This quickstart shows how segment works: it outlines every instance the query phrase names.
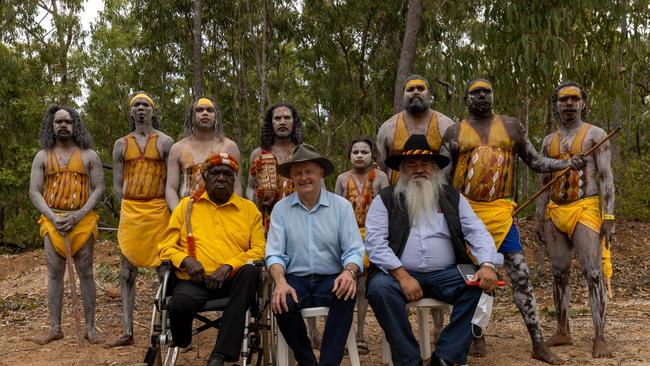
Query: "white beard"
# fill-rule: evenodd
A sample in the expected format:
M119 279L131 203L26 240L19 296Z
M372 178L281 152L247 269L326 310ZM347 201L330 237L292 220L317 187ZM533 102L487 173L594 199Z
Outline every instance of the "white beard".
M444 181L444 175L439 171L435 171L431 179L424 180L420 179L415 180L407 177L403 174L400 174L399 180L395 188L394 193L395 197L399 197L400 193L405 195L406 207L409 217L411 226L417 226L424 223L431 218L434 213L438 211L439 203L439 197Z

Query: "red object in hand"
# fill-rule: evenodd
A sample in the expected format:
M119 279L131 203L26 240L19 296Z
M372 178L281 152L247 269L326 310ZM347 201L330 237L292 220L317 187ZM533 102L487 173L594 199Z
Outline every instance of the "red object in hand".
M479 286L480 284L480 279L479 281L475 281L467 280L466 283L467 285L472 286ZM501 280L497 280L497 286L500 287L505 287L506 285L505 281Z

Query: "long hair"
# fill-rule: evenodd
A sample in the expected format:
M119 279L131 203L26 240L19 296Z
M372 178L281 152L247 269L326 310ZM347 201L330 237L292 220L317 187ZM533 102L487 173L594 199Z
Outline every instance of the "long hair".
M223 126L219 108L216 102L212 98L205 96L197 96L187 109L183 126L183 131L181 135L181 138L192 136L194 132L195 107L196 103L200 98L204 98L209 100L213 103L215 112L215 121L214 132L215 136L220 136L223 132Z
M372 159L373 162L377 160L378 156L378 151L374 142L370 137L366 136L358 136L354 138L353 138L350 143L347 150L347 158L350 159L351 152L353 147L355 143L361 142L366 143L370 148Z
M274 110L279 107L285 107L289 109L293 118L293 129L291 135L291 140L294 145L298 145L303 143L303 139L302 122L298 113L294 106L292 104L283 102L283 103L274 104L267 110L261 130L260 139L260 146L267 151L274 143L275 135L272 122Z
M70 114L73 122L73 140L78 147L83 150L90 148L92 144L92 138L81 120L80 114L74 109L65 105L52 105L45 111L40 133L40 144L42 149L52 149L55 145L55 136L53 126L54 116L57 111L64 110Z
M155 105L152 105L152 127L157 130L160 130L159 125L159 121L156 114L156 110ZM133 117L130 112L131 105L129 103L129 107L127 109L127 118L131 132L135 130L135 121ZM153 97L148 93L144 91L137 91L129 95L129 101L130 102L133 97L138 94L144 94L148 96L153 100Z
M570 86L577 87L580 91L583 102L583 108L581 112L581 118L587 117L589 111L587 105L587 95L582 86L576 82L569 81L560 84L554 91L552 98L552 105L554 114L557 120L561 119L560 118L559 111L557 107L558 95L559 91L564 88Z

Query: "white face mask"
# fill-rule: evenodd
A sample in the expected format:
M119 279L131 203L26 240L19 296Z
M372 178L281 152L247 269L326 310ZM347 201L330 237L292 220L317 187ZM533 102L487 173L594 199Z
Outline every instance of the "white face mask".
M481 296L477 305L475 312L471 321L472 324L475 325L481 329L480 335L474 334L474 325L472 328L473 335L478 338L482 336L483 332L486 328L489 323L491 316L494 297L484 292L482 292Z

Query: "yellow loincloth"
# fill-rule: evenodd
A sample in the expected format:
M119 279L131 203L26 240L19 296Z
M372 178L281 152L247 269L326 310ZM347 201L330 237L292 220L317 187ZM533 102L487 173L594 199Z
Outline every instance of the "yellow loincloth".
M91 234L96 241L99 235L97 224L99 217L94 211L90 211L86 216L79 221L72 231L67 233L70 246L71 255L73 256L81 249L91 236ZM55 225L47 218L42 214L37 222L40 224L40 234L42 238L48 236L53 247L59 255L65 258L66 254L65 242L64 238L56 229ZM54 212L58 216L62 216L66 214L65 212Z
M467 199L470 205L475 213L484 224L489 232L492 236L497 250L500 248L513 223L513 219L512 215L517 205L513 200L504 198L491 201L483 202L474 201Z
M567 234L571 240L577 224L580 223L599 234L602 220L598 195L574 201L575 202L559 205L550 200L545 215L546 219L551 219L558 230ZM605 240L603 237L601 241L602 251L603 273L605 277L611 278L613 274L611 259L611 250L606 244Z
M131 264L137 267L155 267L161 264L158 255L158 243L162 240L162 236L169 222L170 214L165 199L161 198L157 198L146 201L131 200L125 199L122 200L118 232L118 240L122 254L126 257Z

